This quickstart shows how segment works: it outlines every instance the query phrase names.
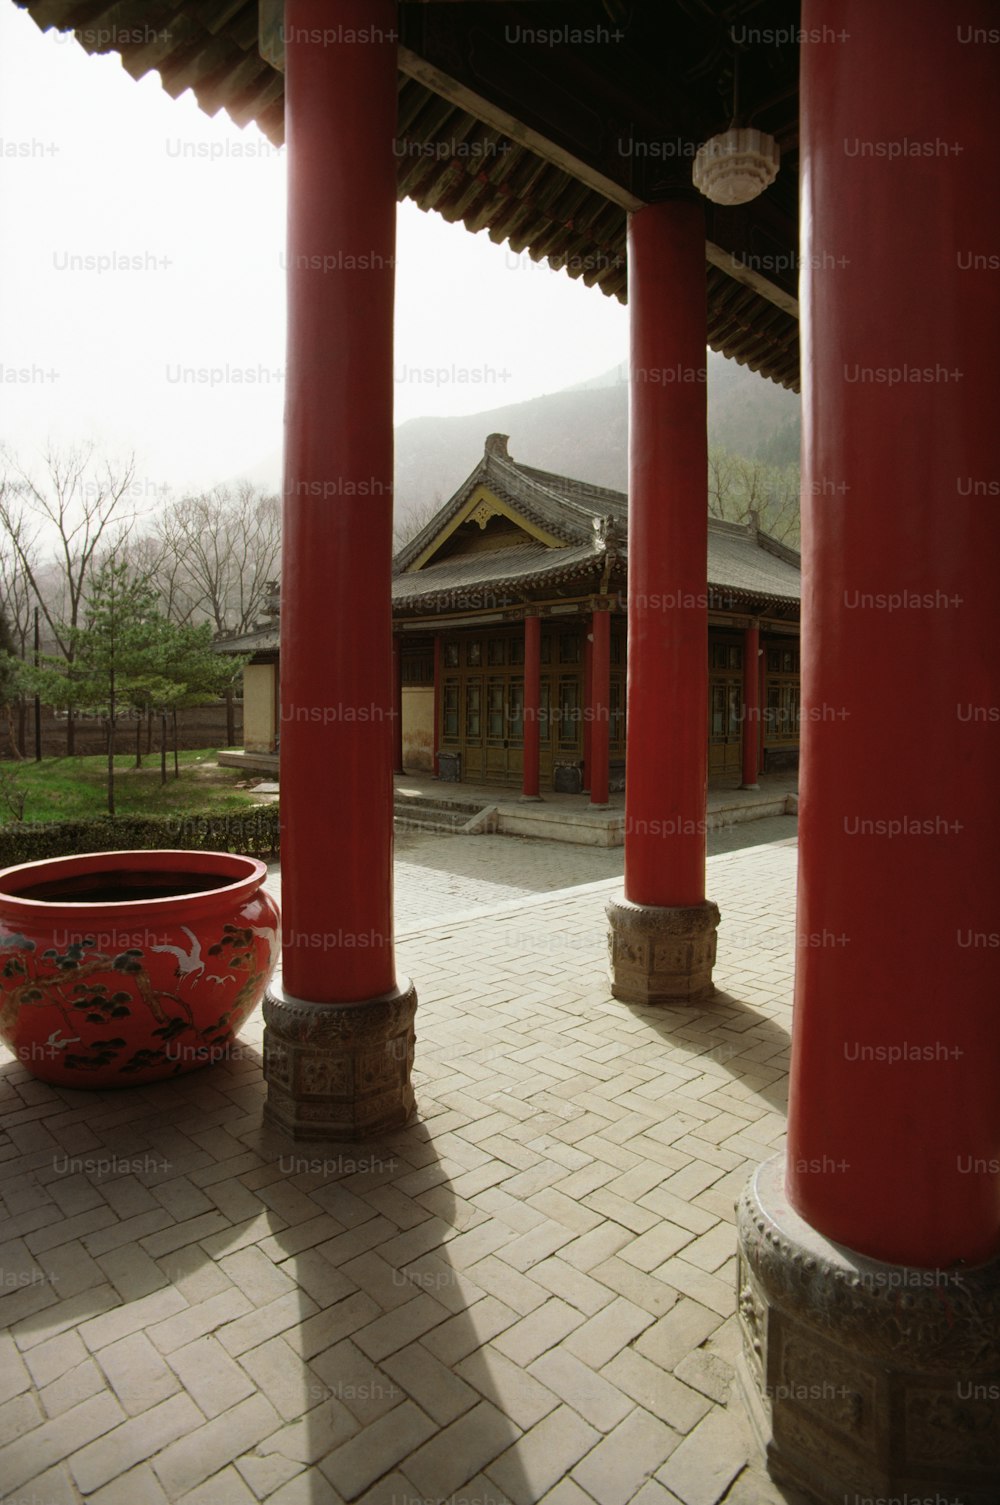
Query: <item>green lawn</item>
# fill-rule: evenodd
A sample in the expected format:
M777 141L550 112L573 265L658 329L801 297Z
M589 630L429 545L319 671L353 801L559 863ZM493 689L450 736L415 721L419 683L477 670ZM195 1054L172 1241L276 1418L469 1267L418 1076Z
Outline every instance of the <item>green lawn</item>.
M247 776L240 770L215 767L216 751L205 749L179 753L180 778L174 779L172 754L168 760L168 782L161 786L158 753L146 760L141 771L134 768L134 756L124 754L116 758L115 796L117 815L196 815L239 811L255 804L246 791L234 787ZM81 819L103 816L107 811L106 785L107 763L103 755L18 762L3 761L4 772L13 773L17 784L27 796L23 819L35 822ZM10 822L10 812L0 805L0 826Z

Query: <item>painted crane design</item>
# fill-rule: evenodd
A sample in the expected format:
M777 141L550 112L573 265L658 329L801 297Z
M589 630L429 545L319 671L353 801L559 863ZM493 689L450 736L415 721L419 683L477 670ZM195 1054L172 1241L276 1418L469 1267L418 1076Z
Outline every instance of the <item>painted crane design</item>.
M151 946L151 950L158 953L172 953L177 961L175 976L179 979L205 972L205 964L202 958L200 942L188 926L182 926L181 929L191 942L190 954L178 946L166 945Z

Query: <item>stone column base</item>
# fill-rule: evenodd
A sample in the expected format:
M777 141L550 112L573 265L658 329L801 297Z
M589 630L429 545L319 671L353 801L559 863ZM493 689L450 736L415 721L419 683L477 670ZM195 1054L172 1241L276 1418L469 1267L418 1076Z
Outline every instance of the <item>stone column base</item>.
M416 1107L411 1081L416 994L410 979L403 979L393 992L357 1003L315 1003L297 1000L272 987L264 999L264 1075L269 1087L264 1117L296 1140L356 1141L371 1138L404 1125Z
M721 916L718 907L710 901L690 907L661 907L638 905L626 899L611 899L605 907L609 922L609 978L613 996L629 1003L697 1004L713 996L712 970L716 957L716 930Z
M784 1162L776 1158L759 1167L738 1204L738 1299L744 1351L737 1369L748 1409L775 1480L796 1486L824 1505L859 1505L879 1499L962 1505L997 1505L1000 1474L1000 1258L980 1267L931 1270L884 1264L826 1240L792 1210L784 1193Z

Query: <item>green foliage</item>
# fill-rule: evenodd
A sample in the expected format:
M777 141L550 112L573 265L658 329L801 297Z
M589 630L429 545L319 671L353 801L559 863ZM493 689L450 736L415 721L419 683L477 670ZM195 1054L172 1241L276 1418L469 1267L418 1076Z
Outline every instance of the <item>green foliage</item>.
M254 809L258 803L239 785L246 777L240 770L214 767L215 752L203 749L179 753L180 778L161 785L159 770L154 767L136 769L127 753L116 757L117 813L124 816L173 816L215 815ZM47 758L18 764L18 778L27 798L24 818L30 822L92 819L102 814L106 789L107 760L104 755ZM0 828L4 822L4 811L0 807Z
M136 816L41 823L21 823L0 827L0 869L26 862L86 852L145 849L171 849L228 851L270 860L278 856L280 833L278 806L270 804L231 814L168 817Z
M244 667L252 655L237 656L217 654L213 648L213 629L211 623L177 626L161 620L166 657L161 666L161 673L172 683L175 697L169 704L176 709L204 704L207 699L221 696L238 684Z
M173 683L159 672L162 658L155 631L155 593L143 578L132 576L127 565L111 557L96 573L89 589L84 626L63 626L69 654L68 658L45 656L37 670L26 666L22 676L27 687L49 705L99 714L114 722L121 706L154 694L171 695Z
M84 626L63 625L66 658L47 657L38 668L23 667L20 678L25 687L51 705L104 717L108 734L107 805L109 814L115 815L114 748L115 730L123 708L147 715L177 710L223 693L242 671L243 660L224 659L211 651L211 626L177 626L168 622L157 609L157 593L147 576L135 574L127 562L112 554L96 572L89 588Z
M801 448L801 415L797 413L779 426L762 437L756 446L753 457L767 465L781 468L789 466L799 467Z

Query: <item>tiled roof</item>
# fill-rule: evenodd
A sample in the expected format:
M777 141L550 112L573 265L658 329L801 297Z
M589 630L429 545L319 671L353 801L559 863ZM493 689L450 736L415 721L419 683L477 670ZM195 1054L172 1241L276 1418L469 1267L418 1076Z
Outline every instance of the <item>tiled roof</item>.
M279 648L279 627L277 621L246 633L216 638L213 645L216 652L239 654L257 654L277 652Z
M535 589L546 584L553 586L600 571L605 559L605 549L599 545L595 536L587 542L555 549L541 544L532 544L484 553L454 556L428 565L418 571L399 575L393 580L393 604L397 609L411 606L448 613L465 610L490 610L514 605L522 600L525 588Z
M801 571L798 554L746 526L709 517L708 538L708 577L710 586L748 596L777 600L798 601L801 596Z
M392 593L395 615L488 612L517 605L533 592L573 584L576 593L625 590L627 562L627 497L621 493L518 464L507 452L507 436L490 435L481 462L430 522L395 557ZM708 517L708 586L717 606L796 605L801 597L800 559L796 551L746 525ZM524 541L501 549L433 558L420 569L408 569L466 504L475 489L482 484L518 513L565 542L551 548L524 534ZM217 642L217 652L264 653L278 650L278 626L268 627Z
M518 465L521 475L528 477L565 500L576 502L592 511L627 519L627 496L621 492L525 466Z
M415 606L430 598L493 587L527 588L599 573L609 560L620 569L627 556L627 495L518 464L507 452L507 436L490 435L480 464L430 522L396 557L392 599L397 607ZM747 525L708 518L708 583L720 594L754 600L795 603L801 598L799 554ZM560 549L533 544L484 553L453 555L417 570L409 569L446 525L458 515L478 485L486 486L515 510L566 542Z

